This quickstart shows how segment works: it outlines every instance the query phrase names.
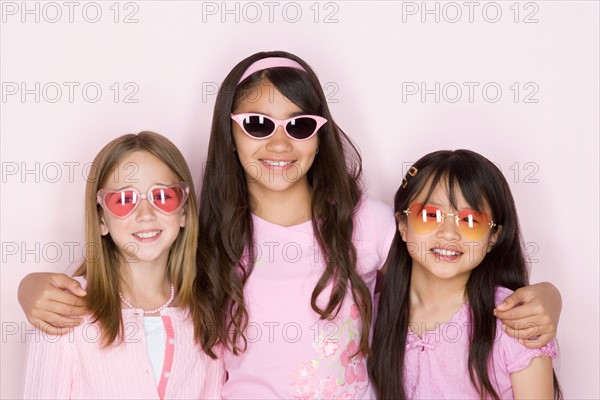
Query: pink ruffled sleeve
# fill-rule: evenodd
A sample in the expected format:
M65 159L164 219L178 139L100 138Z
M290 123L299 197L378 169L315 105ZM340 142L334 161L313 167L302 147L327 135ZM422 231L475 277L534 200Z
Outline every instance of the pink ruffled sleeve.
M533 358L543 356L550 356L554 361L558 356L558 346L555 339L551 341L546 345L539 349L530 349L521 344L518 340L501 331L502 322L498 319L497 332L497 336L498 346L494 346L494 359L499 358L502 362L506 369L506 372L510 374L519 371L528 367ZM501 287L497 287L495 299L496 304L500 303L514 291Z
M554 339L546 345L539 349L529 349L518 342L517 343L513 337L512 340L508 340L509 343L503 346L507 358L506 363L507 372L510 373L516 372L527 368L533 358L543 356L549 356L553 360L557 358L558 354L557 345Z

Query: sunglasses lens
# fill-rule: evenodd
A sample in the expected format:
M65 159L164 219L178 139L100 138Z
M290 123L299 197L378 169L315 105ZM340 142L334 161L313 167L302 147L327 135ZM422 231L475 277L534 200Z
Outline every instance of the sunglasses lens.
M490 228L491 218L486 212L478 212L473 210L465 209L458 212L458 227L461 235L468 240L475 240L479 239L487 233ZM416 233L425 234L434 230L442 221L443 212L438 208L434 206L417 203L409 206L409 218Z
M111 192L106 193L104 197L104 203L105 205L111 213L118 217L123 217L129 214L134 208L136 204L139 200L138 196L136 192L132 190L124 190Z
M459 226L459 230L464 237L470 240L475 240L481 238L489 230L491 219L487 213L474 211L475 210L461 210L458 214Z
M123 218L131 214L141 199L136 190L126 189L119 191L110 191L105 193L103 199L104 207L111 213L117 217ZM169 214L175 212L185 201L187 197L187 193L185 189L179 186L171 187L159 187L152 189L151 194L152 198L148 200L154 207L164 213ZM146 198L144 195L142 198Z
M157 208L166 213L171 213L178 209L182 203L185 196L185 193L183 189L179 187L170 187L168 188L156 188L152 190L153 203Z
M275 124L269 119L263 116L254 115L256 116L249 116L245 117L242 122L244 130L250 135L257 138L263 138L269 135L274 132L275 128Z
M422 234L430 232L436 227L441 220L441 216L442 214L439 208L433 206L420 204L421 203L415 203L409 207L409 217L414 228L417 233Z
M317 123L315 119L307 117L299 117L291 121L287 124L286 129L289 135L296 139L306 139L312 135L316 131Z

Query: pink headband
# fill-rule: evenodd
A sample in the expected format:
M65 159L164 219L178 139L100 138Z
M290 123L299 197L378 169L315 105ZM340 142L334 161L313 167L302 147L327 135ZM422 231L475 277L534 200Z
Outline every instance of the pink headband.
M288 58L280 57L270 57L268 58L264 58L257 61L250 65L239 80L238 85L245 79L252 74L258 71L271 68L280 67L285 67L297 69L306 72L305 68L297 62Z

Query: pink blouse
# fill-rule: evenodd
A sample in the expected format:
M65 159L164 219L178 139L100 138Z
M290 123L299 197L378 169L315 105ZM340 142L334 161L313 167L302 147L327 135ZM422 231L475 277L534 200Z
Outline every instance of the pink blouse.
M446 323L441 325L435 330L425 332L421 338L409 331L405 357L405 386L408 398L413 399L472 399L480 398L470 380L467 366L469 341L468 332L470 321L469 307L467 303ZM498 319L496 340L493 346L489 370L491 382L501 399L514 399L510 377L512 373L526 368L534 357L544 356L557 357L557 347L554 341L539 349L529 349L520 344L517 339L510 337L501 330L501 321ZM496 304L500 304L513 291L499 287L496 291Z

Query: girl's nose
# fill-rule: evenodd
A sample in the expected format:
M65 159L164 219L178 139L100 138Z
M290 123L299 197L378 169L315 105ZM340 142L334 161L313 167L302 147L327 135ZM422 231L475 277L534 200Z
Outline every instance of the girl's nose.
M456 240L460 239L460 233L458 227L456 223L456 216L452 214L446 214L442 222L438 225L437 230L437 236L443 238L449 241Z
M155 218L155 212L156 212L155 208L151 205L149 200L144 198L139 200L140 203L135 211L136 215L136 220L141 221L147 221L151 220Z
M278 126L275 132L271 137L266 140L268 140L267 147L266 145L267 150L277 152L281 152L290 151L292 147L291 139L287 136L283 126Z

